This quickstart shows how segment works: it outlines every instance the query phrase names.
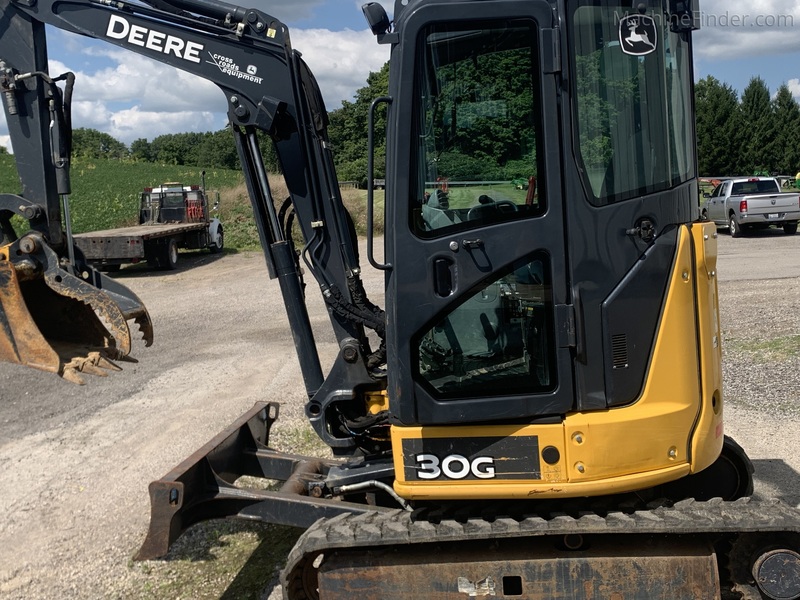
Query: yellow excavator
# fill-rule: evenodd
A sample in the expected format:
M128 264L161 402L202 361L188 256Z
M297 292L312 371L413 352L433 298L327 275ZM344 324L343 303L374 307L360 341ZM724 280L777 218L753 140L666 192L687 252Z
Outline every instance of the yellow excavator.
M4 242L1 267L6 359L40 367L27 336L50 331L38 308L68 340L89 329L104 352L126 352L122 325L132 317L151 335L142 302L87 267L61 230L58 198L69 192L59 181L68 168L70 74L47 74L45 24L93 37L202 76L222 89L270 275L280 281L308 398L304 410L313 429L332 450L331 459L291 455L270 447L269 433L278 418L279 402L261 402L150 487L152 523L137 559L157 559L187 527L206 518L235 517L306 528L282 571L283 594L288 600L517 598L538 599L787 599L800 597L799 513L777 502L752 500L753 468L744 451L724 433L714 225L698 221L693 99L692 36L700 18L697 0L396 0L392 20L378 2L362 7L371 30L391 50L389 94L372 102L368 126L368 183L375 179L374 158L385 134L385 240L382 254L373 248L374 191L368 190L367 260L385 273L387 309L375 307L363 289L354 225L341 201L321 94L282 22L260 10L204 0L0 0L0 88L23 184L22 195L0 195ZM313 278L326 304L340 349L330 371L323 373L305 305L306 278ZM272 199L256 132L271 137L290 193L282 204ZM111 333L84 326L90 316L54 308L78 299L113 326ZM28 219L31 233L12 236L11 214ZM248 486L254 477L273 484ZM304 242L295 248L293 226Z

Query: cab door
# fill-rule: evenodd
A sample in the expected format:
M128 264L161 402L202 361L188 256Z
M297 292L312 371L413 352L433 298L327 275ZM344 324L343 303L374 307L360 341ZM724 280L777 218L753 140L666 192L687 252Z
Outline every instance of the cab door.
M507 2L425 4L397 24L399 39L392 56L390 130L387 157L387 279L387 316L390 407L394 418L404 424L488 423L556 418L573 407L572 356L575 339L573 312L568 293L559 138L559 37L547 2Z

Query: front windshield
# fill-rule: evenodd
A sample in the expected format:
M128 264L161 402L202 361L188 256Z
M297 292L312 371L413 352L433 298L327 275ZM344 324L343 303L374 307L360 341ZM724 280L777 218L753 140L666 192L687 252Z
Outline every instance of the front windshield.
M660 0L641 2L622 2L611 0L580 0L572 15L571 37L573 41L579 161L594 204L605 204L667 189L693 177L694 153L690 60L688 34L672 32L669 19Z

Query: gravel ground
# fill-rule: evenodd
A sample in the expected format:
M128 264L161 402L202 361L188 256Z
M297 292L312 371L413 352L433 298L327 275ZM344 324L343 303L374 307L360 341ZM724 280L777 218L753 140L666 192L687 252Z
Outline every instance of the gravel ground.
M144 299L155 322L156 344L147 350L140 342L133 351L139 363L125 363L123 371L78 387L47 374L0 363L0 573L0 597L12 599L85 598L278 598L279 590L270 583L297 535L296 529L219 522L189 531L164 560L133 564L131 558L143 540L149 517L148 482L160 477L258 400L277 400L283 404L276 445L284 450L305 450L316 445L302 415L303 392L277 284L269 280L260 254L226 254L220 258L202 254L181 255L182 265L175 273L156 273L137 268L123 270L118 277ZM756 464L757 495L780 497L796 506L800 502L797 418L799 386L800 237L771 231L739 240L720 236L718 264L725 361L726 430L746 448ZM313 298L310 311L324 363L329 363L336 349L323 306ZM364 275L370 297L381 303L382 274L370 271Z

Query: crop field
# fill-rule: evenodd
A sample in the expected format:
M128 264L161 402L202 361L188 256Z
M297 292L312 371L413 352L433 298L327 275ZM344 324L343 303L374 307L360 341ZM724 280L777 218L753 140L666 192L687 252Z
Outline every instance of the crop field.
M73 231L77 233L136 224L138 215L139 194L144 187L159 185L166 182L180 182L186 185L201 183L201 168L194 167L102 160L75 160L71 166L72 192L69 199ZM0 159L0 188L2 192L19 193L20 187L12 155L2 155ZM206 186L210 190L234 187L242 180L239 172L221 169L211 169L206 172Z
M72 163L71 173L72 191L70 198L70 211L73 232L80 233L137 224L139 205L139 194L143 188L169 182L180 182L186 185L201 183L201 167L129 162L110 160L77 160ZM226 248L233 250L256 250L260 248L257 231L243 177L239 171L220 169L206 169L206 186L209 193L220 192L220 206L218 216L224 225ZM361 190L342 190L343 200L354 219L358 231L362 234L366 225L365 192ZM0 155L0 193L20 193L20 186L13 155ZM278 205L289 195L281 177L275 175L270 181L275 201ZM377 213L382 213L383 191L376 194ZM382 232L382 218L378 218L378 232Z

